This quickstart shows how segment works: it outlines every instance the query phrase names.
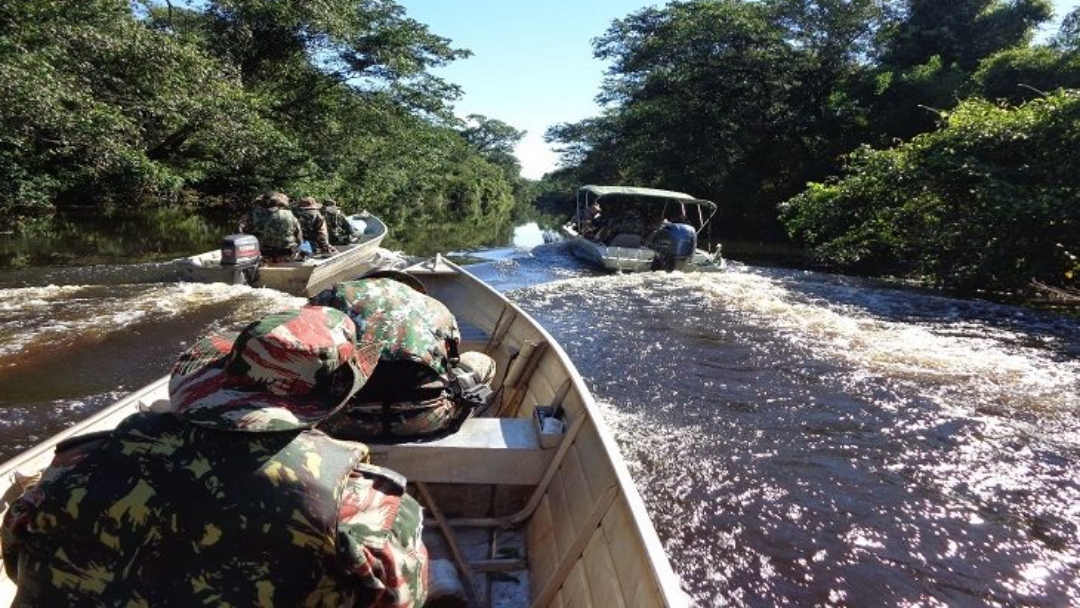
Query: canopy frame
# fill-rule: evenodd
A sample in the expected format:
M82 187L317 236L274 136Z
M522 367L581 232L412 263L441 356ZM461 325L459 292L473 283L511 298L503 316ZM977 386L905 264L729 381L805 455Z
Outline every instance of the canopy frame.
M705 199L700 199L685 193L668 190L629 186L608 186L586 185L580 187L577 192L575 221L576 229L580 235L586 220L589 207L603 198L610 196L623 196L645 201L654 201L658 204L666 205L670 202L674 202L683 206L684 213L686 205L697 206L700 225L696 231L700 235L716 213L718 209L716 203ZM703 208L709 210L708 216L704 218Z

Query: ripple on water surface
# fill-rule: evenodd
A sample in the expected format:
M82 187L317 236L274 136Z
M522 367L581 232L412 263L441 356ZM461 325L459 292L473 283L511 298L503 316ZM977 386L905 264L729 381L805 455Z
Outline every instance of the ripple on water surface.
M919 604L1022 603L1059 605L1080 603L1080 472L1079 330L1065 319L987 303L967 302L808 273L743 268L713 275L620 275L556 282L511 293L552 332L575 361L601 401L673 562L700 604Z
M1080 605L1080 365L1080 330L1072 319L826 275L741 267L721 274L592 276L558 246L498 256L475 271L504 290L561 279L510 293L554 334L584 374L618 440L673 563L699 604L951 605L987 604ZM159 376L190 341L210 329L235 329L266 312L304 302L277 292L243 287L159 283L152 264L134 268L106 268L111 286L84 286L86 269L59 269L48 281L72 285L33 287L38 275L6 282L18 288L0 289L0 439L8 457Z
M0 289L0 423L1 457L9 457L110 403L131 390L167 373L176 356L192 341L210 330L239 328L264 313L304 304L305 300L271 290L216 284L147 284L96 286L53 286Z

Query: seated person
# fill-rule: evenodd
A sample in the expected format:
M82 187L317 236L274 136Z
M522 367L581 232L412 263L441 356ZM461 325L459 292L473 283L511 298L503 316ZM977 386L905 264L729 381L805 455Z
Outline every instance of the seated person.
M132 414L111 431L61 442L54 461L38 482L10 506L1 528L4 566L18 588L14 606L302 606L421 607L426 599L427 553L421 538L420 506L405 492L405 480L392 471L364 464L368 451L363 444L335 440L316 429L369 380L376 362L377 345L357 344L355 324L345 315L329 308L309 307L270 315L246 327L238 336L211 336L196 343L173 368L167 411Z
M605 244L610 245L613 239L620 234L636 235L639 239L643 236L644 226L641 216L638 210L634 208L627 208L618 212L610 217L608 222L598 230L595 239Z
M605 219L601 214L601 208L598 202L593 202L589 208L585 219L582 223L581 235L587 238L592 238L603 224Z
M338 207L336 201L328 198L323 204L322 211L329 237L330 245L342 245L356 242L361 238L361 233Z
M311 245L314 255L331 255L338 252L330 243L328 231L326 222L321 212L321 205L313 197L305 197L300 200L294 208L294 212L302 228L304 237Z
M304 239L304 234L299 221L288 208L290 199L282 192L268 192L255 199L253 208L241 218L238 224L238 232L254 235L259 241L261 255L264 261L271 263L287 262L300 259L300 246Z
M394 271L379 271L359 280L338 284L314 297L312 304L329 306L348 313L361 329L364 341L381 344L380 363L370 381L349 403L346 409L328 421L322 428L336 437L357 440L387 442L441 435L456 430L466 418L487 405L491 395L490 385L495 375L495 362L485 354L476 352L458 353L460 335L455 318L443 304L424 294L422 284L412 276Z
M650 242L664 223L670 223L665 219L663 207L654 206L652 207L643 207L641 212L642 222L642 234L644 242Z

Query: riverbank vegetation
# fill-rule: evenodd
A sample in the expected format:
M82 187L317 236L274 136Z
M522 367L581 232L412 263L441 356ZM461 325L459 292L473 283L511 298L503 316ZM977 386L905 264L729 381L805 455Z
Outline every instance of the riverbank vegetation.
M721 204L712 239L807 248L815 266L867 274L902 276L965 291L1018 292L1037 285L1068 296L1080 288L1080 184L1076 171L1080 126L1075 89L1080 88L1080 9L1065 16L1058 32L1035 36L1053 18L1049 0L685 0L642 9L615 21L594 43L594 54L611 66L599 95L603 113L576 123L554 125L545 136L561 148L563 165L538 183L522 179L512 148L525 134L494 117L454 115L459 88L433 75L433 69L470 55L415 21L393 0L12 0L0 4L0 218L13 227L64 225L81 213L120 220L130 210L157 218L200 216L211 223L179 222L179 231L199 237L229 223L263 189L336 198L351 210L367 209L385 219L397 244L415 252L482 244L538 211L569 213L575 188L584 183L643 185L685 191Z
M0 5L0 216L10 225L40 224L55 214L78 215L80 211L124 217L131 211L167 206L208 215L236 215L260 190L277 189L296 195L333 196L351 210L368 209L399 229L412 225L433 232L452 226L460 246L482 238L494 227L507 225L529 195L510 150L523 134L500 121L481 116L455 119L451 106L460 90L432 75L430 69L469 55L407 16L400 6L389 0L286 0L148 1L106 0L11 0Z
M595 55L611 63L601 95L602 115L549 129L547 139L561 146L564 168L546 178L547 192L566 192L579 183L629 183L685 191L719 202L718 234L723 239L793 242L809 247L819 264L846 271L907 276L962 290L1015 291L1036 284L1075 290L1080 273L1080 183L1076 169L1080 129L1076 94L1061 90L1080 87L1080 9L1066 16L1058 34L1034 43L1035 31L1053 16L1047 0L762 0L757 2L689 0L641 10L617 21L594 43ZM551 193L543 200L554 207L567 198Z

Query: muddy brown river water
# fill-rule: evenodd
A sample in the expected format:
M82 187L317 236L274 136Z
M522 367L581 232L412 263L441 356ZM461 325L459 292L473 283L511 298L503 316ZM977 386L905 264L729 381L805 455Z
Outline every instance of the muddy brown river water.
M528 252L492 251L472 270L534 315L566 349L601 404L685 589L701 605L1080 605L1080 329L1075 318L823 274L740 265L718 274L597 275L579 265L559 243ZM207 329L239 327L261 313L303 302L266 289L170 283L166 265L144 265L0 271L0 457L9 457L167 371L174 356Z

